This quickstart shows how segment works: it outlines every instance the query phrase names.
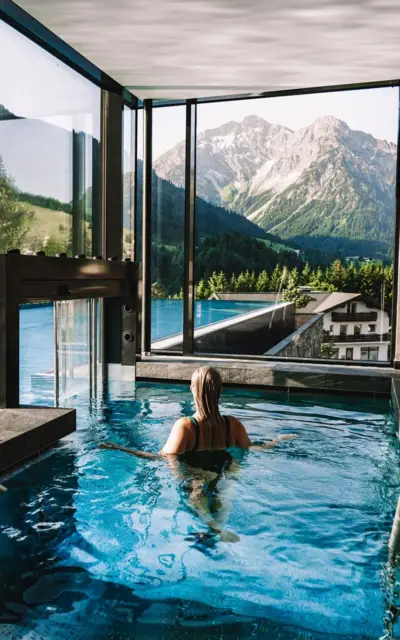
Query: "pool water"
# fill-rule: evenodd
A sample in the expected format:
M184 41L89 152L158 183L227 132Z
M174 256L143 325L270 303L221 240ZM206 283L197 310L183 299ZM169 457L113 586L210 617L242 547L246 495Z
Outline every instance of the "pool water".
M47 393L42 396L37 388L32 391L32 375L52 370L54 366L54 313L52 304L45 305L22 305L20 312L20 402L27 404L49 404L49 398ZM153 299L152 304L151 327L151 338L154 341L183 332L183 300ZM272 304L268 302L258 303L212 300L197 300L195 304L195 327L197 328L255 310L261 307L266 307ZM88 319L82 318L84 324Z
M195 300L194 319L194 325L196 329L219 321L228 319L260 308L272 306L273 302L246 302L215 300ZM178 334L183 331L183 300L154 299L152 302L152 315L151 340L154 341Z
M214 485L201 472L180 464L139 459L120 452L99 450L96 445L104 440L156 452L164 442L175 419L193 411L188 387L143 383L132 389L111 388L107 401L90 402L83 396L74 400L78 411L78 432L61 443L52 453L7 480L8 492L0 496L0 638L96 640L139 638L153 639L298 638L368 638L395 637L396 629L385 636L388 604L397 601L386 569L388 540L400 486L399 452L389 401L280 394L267 391L224 390L222 412L240 417L254 441L285 433L297 433L299 437L270 451L232 451L233 462ZM207 503L223 530L238 540L230 543L210 534L198 508Z

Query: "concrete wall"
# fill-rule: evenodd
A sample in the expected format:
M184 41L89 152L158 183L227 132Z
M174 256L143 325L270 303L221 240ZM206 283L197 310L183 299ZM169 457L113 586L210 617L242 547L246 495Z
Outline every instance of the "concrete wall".
M321 358L321 345L323 341L323 314L315 315L309 319L285 339L267 351L264 355L294 358Z
M292 333L295 327L295 307L293 303L279 303L278 305L262 308L225 320L211 324L195 330L195 351L213 354L256 355L261 355L275 344ZM181 350L183 338L182 333L153 343L152 350L174 351Z
M195 351L218 354L261 355L269 348L291 333L295 326L295 307L293 303L281 303L276 306L267 308L263 314L254 315L259 312L253 312L244 316L241 322L234 322L222 328L216 328L212 331L197 337L195 332Z

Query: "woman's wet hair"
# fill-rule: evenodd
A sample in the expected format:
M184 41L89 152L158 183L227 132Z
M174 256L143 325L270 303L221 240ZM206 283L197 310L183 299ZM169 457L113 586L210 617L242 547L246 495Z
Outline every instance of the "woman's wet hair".
M215 369L209 366L203 366L194 371L191 382L191 388L196 404L197 411L200 418L208 428L205 432L206 445L212 447L214 443L219 427L224 429L224 421L219 410L219 403L222 386L222 381L220 373Z

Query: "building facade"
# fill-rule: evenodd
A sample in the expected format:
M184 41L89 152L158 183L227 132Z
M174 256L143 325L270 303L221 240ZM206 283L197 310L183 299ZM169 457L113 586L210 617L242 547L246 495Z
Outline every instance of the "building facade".
M325 313L324 318L324 342L332 344L331 358L349 360L389 361L390 357L390 319L387 311L373 307L361 298L355 300L348 302Z

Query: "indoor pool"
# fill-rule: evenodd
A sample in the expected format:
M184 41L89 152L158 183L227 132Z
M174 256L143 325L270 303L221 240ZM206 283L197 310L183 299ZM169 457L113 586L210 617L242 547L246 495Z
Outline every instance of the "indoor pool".
M340 399L324 396L287 395L263 391L224 389L223 412L238 415L255 441L294 431L299 437L269 451L232 452L232 461L217 482L207 486L205 474L179 463L138 459L121 452L98 450L97 445L103 440L152 451L160 449L176 417L191 414L193 407L188 387L143 383L132 389L111 388L107 401L89 403L87 397L77 397L78 431L43 458L4 481L10 490L0 496L0 638L77 640L174 639L369 638L396 637L394 578L387 568L387 544L400 487L400 457L388 400ZM210 534L199 513L199 494L219 521L228 541Z

